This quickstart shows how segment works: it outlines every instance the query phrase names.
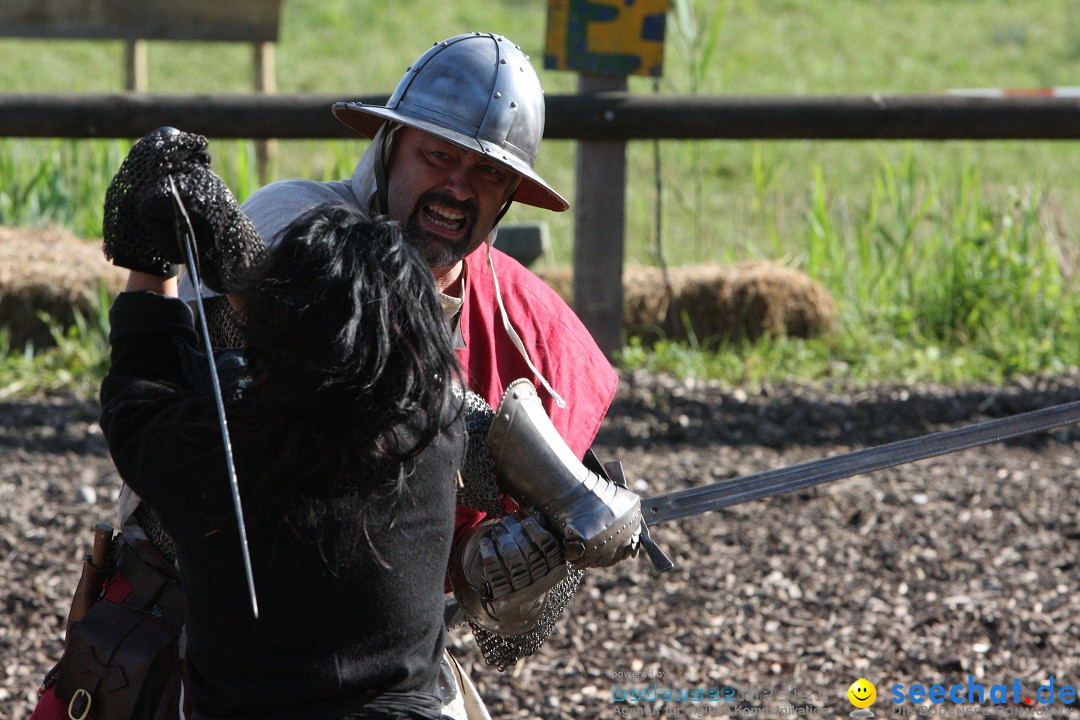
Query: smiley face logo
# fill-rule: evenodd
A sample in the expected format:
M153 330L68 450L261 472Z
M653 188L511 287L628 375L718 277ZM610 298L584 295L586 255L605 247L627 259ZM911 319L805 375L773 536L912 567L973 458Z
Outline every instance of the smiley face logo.
M860 678L849 687L847 694L850 702L857 708L866 708L873 704L876 698L876 689L874 685L864 678Z

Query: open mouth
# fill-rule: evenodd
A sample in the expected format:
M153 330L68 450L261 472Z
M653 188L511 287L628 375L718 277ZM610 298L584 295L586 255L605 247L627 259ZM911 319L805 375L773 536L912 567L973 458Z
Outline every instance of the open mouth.
M465 229L468 217L466 213L435 203L430 203L423 206L423 212L425 220L432 225L451 234L458 234Z

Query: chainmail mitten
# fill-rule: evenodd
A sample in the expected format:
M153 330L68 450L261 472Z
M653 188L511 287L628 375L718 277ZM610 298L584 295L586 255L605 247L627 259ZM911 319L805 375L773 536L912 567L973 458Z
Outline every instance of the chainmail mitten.
M235 287L235 280L265 253L264 245L251 222L240 210L239 205L228 187L207 165L195 165L184 171L173 174L172 178L190 219L195 235L199 276L203 284L216 292L226 293ZM147 194L142 203L143 218L161 245L176 245L173 196L167 178L161 177Z
M210 162L205 138L171 128L161 128L149 134L134 145L109 186L105 199L103 229L103 250L106 258L118 266L169 278L177 274L176 264L183 261L174 240L170 246L175 252L163 252L144 220L141 209L145 195L169 174L187 172L196 167L208 167Z

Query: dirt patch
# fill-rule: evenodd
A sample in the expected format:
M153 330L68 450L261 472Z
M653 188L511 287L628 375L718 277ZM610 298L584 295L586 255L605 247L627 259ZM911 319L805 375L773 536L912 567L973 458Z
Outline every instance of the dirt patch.
M770 717L763 710L833 718L852 712L845 689L860 676L877 684L876 716L890 714L892 685L978 683L986 687L1018 681L1031 693L1053 677L1058 688L1080 682L1080 429L1074 427L996 444L660 526L653 533L677 563L677 571L660 577L641 559L587 575L568 613L541 652L502 674L484 665L467 632L449 638L497 718L617 718L620 711L690 715L688 705L657 701L632 706L612 700L624 690L716 688L735 698L697 705L698 716ZM860 391L789 384L747 393L711 383L627 373L596 444L602 460L619 459L643 496L697 485L971 422L1080 399L1080 373L992 387L879 387ZM5 618L0 630L0 717L27 717L36 683L60 652L61 625L95 521L113 517L117 481L96 423L95 404L42 398L0 404L0 604Z

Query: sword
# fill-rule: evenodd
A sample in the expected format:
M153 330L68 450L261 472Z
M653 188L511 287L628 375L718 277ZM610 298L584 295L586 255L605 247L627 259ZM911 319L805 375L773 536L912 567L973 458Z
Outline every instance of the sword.
M241 501L220 384L212 349L208 326L202 300L201 289L196 253L194 249L195 235L191 221L171 175L168 179L176 213L176 231L178 243L183 247L187 261L187 270L191 275L204 344L209 362L210 373L221 433L223 439L227 470L239 533L242 554L253 615L258 619L258 608L247 536Z
M645 525L650 526L788 492L799 490L840 479L866 473L1071 424L1080 421L1080 400L1032 411L814 460L696 487L674 491L642 499L642 514Z

